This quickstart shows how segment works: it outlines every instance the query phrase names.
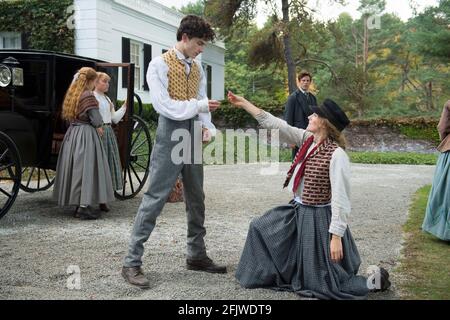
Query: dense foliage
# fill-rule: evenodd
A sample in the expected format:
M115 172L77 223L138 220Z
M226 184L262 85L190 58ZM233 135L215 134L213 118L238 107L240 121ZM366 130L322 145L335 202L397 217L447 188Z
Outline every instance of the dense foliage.
M330 97L336 100L352 118L367 119L397 117L417 117L428 116L436 118L440 115L443 106L450 96L450 82L448 76L450 69L450 0L440 0L438 6L428 8L422 13L413 15L408 21L403 21L395 15L384 13L385 0L360 0L361 19L353 19L349 14L343 13L334 21L318 21L306 8L291 8L292 19L289 26L292 53L296 63L297 70L306 69L314 74L313 90L320 100ZM282 21L276 16L270 16L263 28L258 29L250 19L244 24L241 20L246 17L250 18L257 8L254 1L210 1L209 10L225 10L218 22L219 30L226 28L226 88L245 96L262 108L276 108L277 113L282 113L288 92L288 80L287 63L283 54L284 46L279 35L287 30L280 27ZM244 121L246 116L232 108L223 111L225 119ZM280 1L273 0L268 2L280 10ZM222 22L234 20L239 24L230 27ZM238 4L240 8L233 19L230 15Z
M29 47L33 49L55 51L67 53L74 53L74 29L69 27L73 21L73 15L74 13L72 0L48 0L44 1L40 0L6 0L0 2L0 31L15 32L19 32L24 36Z

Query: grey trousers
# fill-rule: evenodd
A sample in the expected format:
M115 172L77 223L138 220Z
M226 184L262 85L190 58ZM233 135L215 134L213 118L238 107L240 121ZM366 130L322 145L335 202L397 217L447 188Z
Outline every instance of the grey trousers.
M201 130L201 126L196 118L182 121L175 121L164 117L160 115L159 118L155 144L152 150L148 189L144 195L136 216L129 245L128 253L124 260L124 267L134 267L142 265L142 258L144 251L144 244L148 239L155 226L157 218L160 214L175 183L177 178L181 172L183 180L187 219L187 258L194 259L201 259L206 257L206 250L204 239L206 232L204 227L205 211L203 185L203 175ZM179 143L184 139L172 141L172 135L177 139L177 133L182 133L189 133L190 141L184 140L184 144ZM183 156L184 160L179 164L179 155ZM177 159L173 160L174 152ZM187 148L180 148L180 144Z

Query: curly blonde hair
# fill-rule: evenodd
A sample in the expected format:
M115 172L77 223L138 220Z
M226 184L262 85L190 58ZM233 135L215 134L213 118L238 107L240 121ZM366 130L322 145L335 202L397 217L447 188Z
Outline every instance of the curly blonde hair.
M77 73L74 80L67 91L64 100L62 110L62 118L65 120L72 120L76 118L76 111L80 96L85 90L90 90L89 85L95 81L97 77L97 72L93 68L87 67L82 67Z
M321 118L322 121L324 125L324 127L328 137L337 143L341 148L345 150L347 142L345 137L343 133L336 128L330 121L325 118Z

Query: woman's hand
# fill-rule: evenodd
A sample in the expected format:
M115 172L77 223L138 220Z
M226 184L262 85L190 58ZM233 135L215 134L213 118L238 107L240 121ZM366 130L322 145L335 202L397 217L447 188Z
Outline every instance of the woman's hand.
M249 103L244 97L237 95L236 95L230 91L228 91L228 95L227 96L230 103L240 108L244 107L247 103Z
M337 263L343 258L343 253L342 242L341 237L338 236L333 234L331 239L330 248L331 258L332 262Z
M102 127L100 127L96 128L97 131L99 136L102 137L104 133L104 131Z
M262 110L255 106L243 97L234 94L230 91L228 91L228 95L227 95L229 102L237 107L245 109L250 114L255 117L256 116L262 112Z

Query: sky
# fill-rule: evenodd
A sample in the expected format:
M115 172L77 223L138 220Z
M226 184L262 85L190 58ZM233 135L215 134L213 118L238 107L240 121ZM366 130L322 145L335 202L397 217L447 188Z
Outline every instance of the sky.
M329 4L333 2L329 0L309 0L308 3L310 7L318 10L318 14L316 17L321 20L325 20L334 19L338 17L340 13L345 12L349 13L355 19L360 17L360 13L356 12L359 5L359 0L346 0L347 5L343 6L338 4ZM414 14L409 3L414 2L417 6L419 12L423 11L423 9L429 6L436 6L439 1L437 0L386 0L386 8L385 12L389 13L393 13L400 17L404 21L405 21ZM195 0L153 0L163 4L166 6L179 8L191 2L195 2ZM261 5L262 10L257 10L260 12L257 18L257 23L260 27L264 24L268 10L262 3Z

